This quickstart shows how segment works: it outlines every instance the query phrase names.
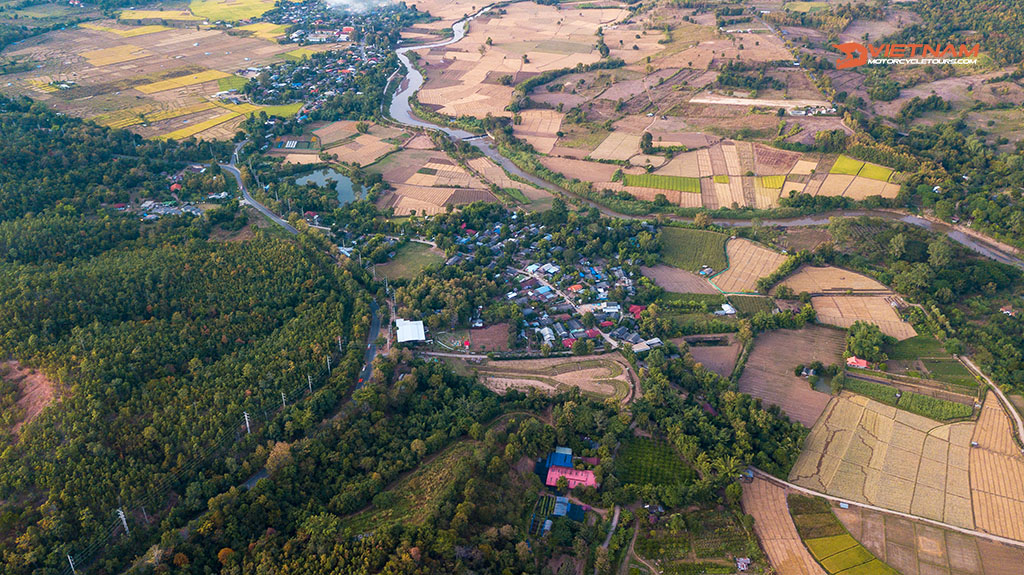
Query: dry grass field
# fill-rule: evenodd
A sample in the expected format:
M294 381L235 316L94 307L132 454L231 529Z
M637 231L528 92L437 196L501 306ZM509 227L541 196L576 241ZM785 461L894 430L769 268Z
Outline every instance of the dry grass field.
M794 375L794 369L799 363L809 364L817 360L826 365L841 363L845 342L845 332L820 326L809 325L799 330L775 330L758 335L739 381L739 390L762 400L765 405L776 404L792 419L808 427L814 426L830 400L830 395L812 389L807 379Z
M37 370L23 367L16 361L0 362L0 377L17 384L19 396L16 403L23 412L23 416L11 428L11 433L17 435L23 426L37 417L55 398L55 385L41 372Z
M57 30L9 47L2 55L26 60L38 66L31 71L6 75L0 89L5 95L28 94L55 110L74 116L97 120L109 126L127 128L147 137L165 137L169 134L194 134L200 137L230 137L239 122L253 110L228 109L234 115L224 119L226 112L196 109L212 103L210 97L221 90L218 80L227 78L239 69L271 63L290 48L256 37L231 36L222 31L190 28L162 29L158 26L131 27L112 21L100 20L90 26ZM74 80L71 88L58 90L49 84ZM196 125L206 128L196 132Z
M974 426L972 422L942 424L845 391L841 396L833 398L805 442L805 448L790 473L790 481L828 494L969 528L974 527L971 503L971 487L968 477L968 454Z
M678 293L714 294L718 292L707 280L697 274L667 265L659 265L652 267L641 267L643 275L653 280L655 284L669 292Z
M758 279L769 275L785 261L785 256L751 241L742 238L730 240L727 244L726 248L729 265L728 269L714 276L710 281L722 291L728 293L751 293L756 291L756 283Z
M1019 573L1020 567L1024 562L1024 549L1009 546L939 528L917 521L912 521L888 514L855 507L848 509L832 508L835 514L854 538L877 557L905 575L961 574L968 575L1009 575Z
M984 403L973 438L979 447L970 450L970 476L974 515L978 528L999 535L1024 541L1024 457L1012 438L1012 424L994 394L990 394Z
M566 392L573 387L579 387L581 391L591 396L601 398L613 397L618 400L626 399L631 386L627 373L628 366L617 356L604 356L595 358L582 358L578 357L501 361L485 361L470 366L479 376L482 384L501 395L512 389L523 391L535 389L542 393L551 394Z
M778 284L788 286L797 294L806 292L812 295L825 294L843 294L848 292L857 293L890 294L891 290L879 282L861 274L831 266L818 267L803 265L794 273L788 276Z
M744 486L742 497L742 507L745 513L754 517L754 530L771 564L779 574L790 575L826 575L824 571L807 550L798 533L788 509L786 490L763 479L755 478L753 482Z
M539 109L537 110L525 110L519 113L522 122L514 126L514 132L516 136L527 141L540 153L550 154L558 138L557 134L561 127L563 114L554 110Z
M398 128L373 124L367 134L354 134L334 143L331 147L325 149L326 153L336 157L339 161L359 164L361 166L368 166L387 154L399 148L399 144L395 142L407 139L408 135ZM332 137L340 135L342 127L331 127L327 133Z
M611 132L606 138L595 150L590 153L590 157L599 160L627 160L631 157L639 152L640 136L636 135L619 132Z
M886 334L901 340L918 335L911 324L902 320L897 312L890 303L891 298L884 296L817 296L812 298L811 303L817 313L818 321L825 324L846 328L852 326L855 321L864 321L876 324Z
M729 345L690 345L689 350L695 360L711 371L723 377L729 377L734 370L741 348L740 344L731 337Z

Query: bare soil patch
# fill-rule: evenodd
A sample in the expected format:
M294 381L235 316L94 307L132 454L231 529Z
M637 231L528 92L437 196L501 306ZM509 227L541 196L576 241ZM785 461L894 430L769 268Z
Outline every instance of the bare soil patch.
M714 294L718 292L707 280L696 274L667 265L659 265L652 267L641 267L643 275L653 280L655 284L669 292L680 293Z
M800 363L809 364L816 360L826 365L841 363L843 350L845 346L845 334L841 331L818 326L809 325L799 330L778 330L758 335L739 381L739 390L761 399L765 404L776 404L792 419L810 427L814 425L830 400L830 395L811 389L807 379L794 375L794 368Z
M15 384L18 388L18 398L16 404L19 410L23 412L22 417L12 426L11 431L14 435L18 435L22 427L37 417L55 398L55 385L41 372L37 370L23 367L17 361L8 361L0 364L0 377Z

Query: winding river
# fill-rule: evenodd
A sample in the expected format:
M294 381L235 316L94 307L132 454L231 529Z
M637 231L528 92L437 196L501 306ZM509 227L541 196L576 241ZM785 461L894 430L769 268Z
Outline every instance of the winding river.
M459 129L451 128L423 120L414 115L410 103L410 97L422 87L425 81L422 74L412 63L408 55L410 51L442 47L457 43L466 36L468 22L490 11L495 5L491 4L453 24L451 38L435 43L410 45L396 49L396 55L406 70L406 74L392 100L389 109L390 117L399 123L412 127L441 131L454 139L468 142L510 173L540 188L557 193L573 195L568 191L523 171L510 160L500 154L489 136L481 136ZM855 217L864 215L902 222L944 234L952 240L992 260L1024 269L1024 261L996 244L952 226L904 212L880 210L848 210L793 218L763 219L762 223L768 226L789 227L812 226L827 224L831 216ZM609 217L636 219L652 219L653 215L633 216L618 213L592 201L575 196ZM750 220L714 219L716 224L727 227L743 227L752 225ZM687 221L692 219L669 215L672 220Z

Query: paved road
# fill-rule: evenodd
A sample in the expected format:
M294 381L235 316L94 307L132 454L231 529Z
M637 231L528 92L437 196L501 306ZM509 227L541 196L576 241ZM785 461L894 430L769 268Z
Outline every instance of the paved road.
M1022 446L1024 443L1024 422L1020 414L1003 392L969 357L963 356L955 356L967 369L977 376L980 376L996 394L999 399L1003 404L1005 409L1015 422L1015 430ZM1024 448L1021 452L1024 453Z
M357 382L356 389L361 388L365 382L369 381L372 374L373 368L372 364L378 352L376 341L379 336L381 324L378 312L379 306L376 301L371 301L371 324L368 339L368 345L365 353L364 362L364 366L360 374Z
M952 525L938 521L907 513L900 512L855 501L840 498L784 481L758 469L752 468L756 475L783 487L809 495L820 497L833 502L845 503L852 507L857 507L930 524L941 528L958 532L967 535L977 537L1012 546L1024 548L1024 542L1003 537L984 532Z
M269 219L282 227L291 234L298 234L298 230L286 221L257 201L249 194L247 189L236 166L239 151L245 142L236 145L229 164L219 164L221 168L232 174L241 193L245 202L251 205Z

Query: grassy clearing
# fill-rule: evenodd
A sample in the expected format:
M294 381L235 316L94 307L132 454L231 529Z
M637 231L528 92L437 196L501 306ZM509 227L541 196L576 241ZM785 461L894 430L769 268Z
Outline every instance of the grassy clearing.
M317 53L318 51L303 47L292 50L281 55L282 58L289 60L298 61Z
M669 444L645 438L632 438L622 445L616 462L617 474L624 483L638 485L672 485L686 482L694 477L694 473Z
M455 470L459 461L471 456L474 448L471 442L461 442L450 447L435 459L417 469L375 499L374 507L350 518L344 526L353 528L358 532L368 531L399 523L411 525L422 523L432 511L431 502L436 501L440 495L455 479Z
M83 23L78 25L79 28L108 32L125 38L154 33L171 29L167 27L159 25L152 25L135 27L130 29L117 29L93 23Z
M828 9L828 3L821 1L798 1L796 2L788 2L784 4L784 9L788 11L803 13L814 12Z
M887 167L869 163L865 163L858 175L870 179L882 181L888 181L893 172L893 170Z
M933 337L928 335L919 335L914 337L906 339L886 348L885 351L890 359L897 360L914 360L925 357L949 357L942 343Z
M938 421L948 421L968 418L974 413L971 406L906 391L902 392L901 397L896 398L897 389L887 385L848 378L845 387L850 391L870 398L885 404Z
M287 26L283 25L279 25L267 22L259 22L236 28L240 30L252 32L254 36L268 41L275 42L286 32Z
M746 316L751 316L761 311L770 313L774 308L774 303L772 299L767 297L753 296L731 296L730 300L737 311Z
M662 231L662 258L665 263L678 268L695 272L699 271L702 265L708 265L716 270L724 270L727 266L725 244L729 236L715 232L685 228L665 227Z
M417 276L422 270L431 265L440 263L444 261L444 256L435 252L430 246L414 242L408 242L397 250L396 255L389 262L376 266L377 274L386 276L390 279L411 279Z
M762 176L758 178L761 186L770 189L781 189L785 183L786 175L772 175L770 176Z
M235 90L242 90L248 81L246 78L239 76L230 76L228 77L218 79L218 87L220 91Z
M830 170L831 174L857 175L863 167L865 163L854 159L844 155L840 155Z
M642 187L700 194L700 183L698 178L688 177L657 175L655 174L624 174L624 185L629 186Z

